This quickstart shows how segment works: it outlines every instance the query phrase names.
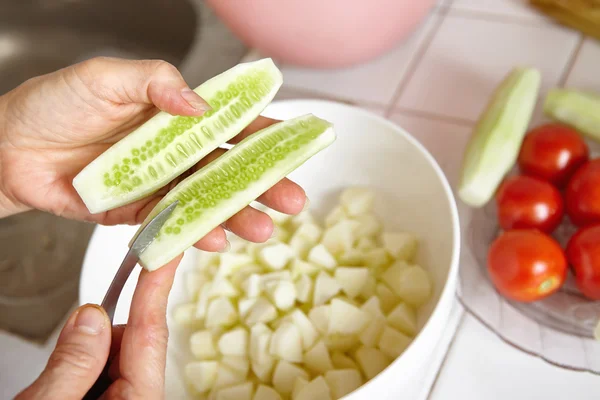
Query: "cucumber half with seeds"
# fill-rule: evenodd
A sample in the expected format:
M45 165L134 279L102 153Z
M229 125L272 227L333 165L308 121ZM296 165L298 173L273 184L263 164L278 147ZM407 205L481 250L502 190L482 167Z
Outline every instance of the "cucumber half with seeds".
M272 100L282 84L282 75L271 59L265 59L253 62L240 64L200 85L194 90L211 105L212 109L200 117L173 116L162 111L114 145L84 168L73 180L73 185L91 213L98 213L127 204L151 194L171 181L213 150L236 135L259 115Z
M558 121L571 126L596 141L600 141L600 96L590 93L566 89L552 89L547 95L544 106L544 110L547 115Z
M141 255L140 264L149 270L154 270L166 264L216 227L242 209L276 183L317 153L331 144L336 138L332 124L310 114L272 125L246 138L226 153L181 182L166 195L155 207L142 225L141 229L158 213L178 199L179 203L155 239Z
M507 76L496 90L487 108L480 118L468 145L464 156L462 174L458 192L461 199L467 204L473 207L480 207L487 203L493 195L504 177L514 164L534 110L541 81L541 75L538 70L530 68L516 68Z

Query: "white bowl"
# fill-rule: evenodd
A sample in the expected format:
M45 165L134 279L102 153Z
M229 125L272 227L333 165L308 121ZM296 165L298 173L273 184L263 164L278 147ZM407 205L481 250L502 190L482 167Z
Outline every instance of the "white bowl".
M322 215L333 206L340 191L348 185L366 185L375 189L378 195L375 212L383 218L387 230L404 230L418 234L422 242L417 259L418 263L429 270L434 282L434 298L419 311L420 332L404 353L379 375L345 398L348 399L368 398L385 399L401 398L402 389L424 365L443 333L453 302L457 280L460 240L458 213L451 189L441 169L426 149L411 136L395 124L362 109L327 101L293 100L272 103L263 115L285 119L309 113L333 122L338 136L337 141L289 176L304 187L311 201L311 208L316 215ZM80 288L80 303L100 303L127 249L127 244L137 227L120 226L116 227L98 227L92 236L84 262ZM167 373L167 399L186 399L181 369L188 356L186 334L172 323L171 312L174 306L186 300L182 282L184 271L193 268L196 251L191 249L186 254L178 271L169 299L168 321L171 327ZM136 270L127 283L116 312L116 323L125 323L139 270Z

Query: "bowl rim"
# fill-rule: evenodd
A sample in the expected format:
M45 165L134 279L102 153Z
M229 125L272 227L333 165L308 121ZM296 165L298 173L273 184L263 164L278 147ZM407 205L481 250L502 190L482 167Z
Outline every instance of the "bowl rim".
M454 298L456 293L456 283L458 279L459 264L461 245L461 229L457 203L452 189L448 179L437 161L424 145L420 142L406 130L399 125L384 117L358 106L330 100L306 98L308 99L286 99L271 102L274 106L278 104L289 105L310 103L315 105L315 113L318 117L318 107L338 108L343 111L347 111L375 121L399 135L418 150L433 169L442 187L449 205L453 237L450 264L444 285L441 291L440 296L426 322L403 353L389 364L384 370L352 392L346 395L341 399L349 399L376 385L383 380L385 375L391 374L403 360L417 356L418 348L424 345L423 338L434 334L436 321L442 322L448 319L448 315L443 315L444 310L441 304L446 304Z

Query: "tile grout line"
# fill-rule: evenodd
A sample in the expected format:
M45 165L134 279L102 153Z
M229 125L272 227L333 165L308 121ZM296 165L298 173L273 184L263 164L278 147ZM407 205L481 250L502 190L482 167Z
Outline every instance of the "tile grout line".
M415 73L424 56L429 48L449 11L449 8L445 9L440 9L438 12L430 14L430 18L437 15L438 20L423 40L417 51L413 57L404 75L395 90L388 104L384 113L384 117L388 118L393 110L395 105L399 100L401 95Z
M388 119L395 114L402 114L408 116L415 117L457 125L472 128L476 123L476 121L471 120L464 118L455 117L418 110L408 108L400 107L392 107L389 111Z
M433 394L443 370L449 357L449 355L456 341L459 331L465 320L467 314L467 310L463 310L463 312L458 323L455 331L444 356L429 390L429 392L425 400L431 400Z
M540 13L540 18L529 17L523 16L475 10L471 9L457 8L452 7L448 13L449 16L482 21L506 23L511 24L525 25L533 24L537 26L562 26L555 23L554 21Z
M585 35L580 34L576 45L570 55L566 63L564 68L558 81L558 87L564 87L573 70L576 63L579 58L581 51L586 40Z

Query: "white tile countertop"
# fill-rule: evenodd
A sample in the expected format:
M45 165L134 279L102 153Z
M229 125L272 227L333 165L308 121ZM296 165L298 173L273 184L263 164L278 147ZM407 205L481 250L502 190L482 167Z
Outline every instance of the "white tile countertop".
M427 20L410 39L385 55L367 64L342 70L324 71L282 65L285 83L278 98L312 97L332 99L362 106L396 122L423 143L439 162L453 185L455 184L464 148L474 123L496 85L514 65L529 65L539 68L543 75L542 96L550 87L563 85L600 91L600 43L557 25L527 8L524 0L444 0L436 7ZM585 400L600 399L600 376L560 369L506 344L469 314L457 303L445 335L429 363L430 368L406 390L405 400L489 400L570 399ZM29 351L37 366L16 372L14 361L25 347L17 338L0 339L0 400L14 392L2 387L10 382L15 387L21 387L37 374L50 349L49 345ZM533 123L544 118L539 109Z

